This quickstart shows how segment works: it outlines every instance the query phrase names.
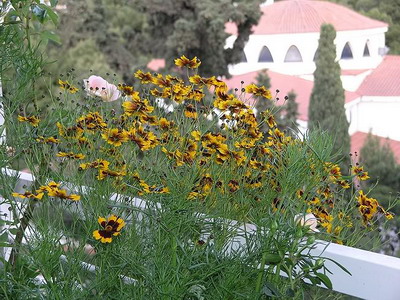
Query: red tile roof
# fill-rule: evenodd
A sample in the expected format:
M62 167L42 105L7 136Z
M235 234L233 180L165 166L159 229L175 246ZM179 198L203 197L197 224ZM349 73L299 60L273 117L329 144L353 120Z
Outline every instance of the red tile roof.
M320 28L323 23L328 23L333 25L337 31L359 30L375 28L388 27L388 24L383 22L372 19L355 12L350 9L340 5L326 1L292 0L280 1L273 4L260 7L263 13L258 25L253 27L254 34L262 35L271 34L305 33L310 32L320 32ZM231 34L236 35L237 29L235 23L226 23L226 32Z
M400 56L386 55L380 65L368 75L358 89L357 93L362 96L400 96Z
M267 72L271 80L271 91L273 95L278 88L279 92L278 97L281 99L276 103L281 106L284 102L284 98L292 89L297 94L296 101L298 104L299 119L306 121L308 120L308 110L309 102L314 82L294 76L286 75L270 71ZM242 86L241 81L244 81L243 87L252 83L256 83L256 79L258 71L234 76L232 78L225 80L225 81L230 89L238 88L240 90ZM359 97L356 93L345 91L345 95L346 103L351 101Z
M360 132L355 132L351 137L351 153L358 152L359 155L361 149L364 145L366 139L368 135L368 133ZM391 140L383 137L379 137L381 145L385 144L383 143L388 143L394 154L395 158L398 163L400 163L400 141Z

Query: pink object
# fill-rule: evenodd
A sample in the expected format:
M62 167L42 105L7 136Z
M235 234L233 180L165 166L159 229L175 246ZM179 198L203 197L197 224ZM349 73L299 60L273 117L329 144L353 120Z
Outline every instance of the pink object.
M165 59L153 59L147 64L147 68L153 71L157 71L156 72L160 69L165 67L166 63L165 64Z
M88 94L100 97L105 102L111 102L117 100L121 95L121 94L116 85L108 83L106 80L99 76L92 75L88 79L84 79L84 83L85 89L88 93Z

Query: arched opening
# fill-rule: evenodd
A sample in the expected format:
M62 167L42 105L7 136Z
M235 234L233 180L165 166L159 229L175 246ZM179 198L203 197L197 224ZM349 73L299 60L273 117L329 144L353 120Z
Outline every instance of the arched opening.
M258 62L274 62L272 55L268 47L266 46L264 46L261 51L258 60Z
M315 63L318 58L318 50L316 50L313 58L313 60Z
M349 42L347 42L344 47L342 51L341 58L342 59L351 59L353 58L353 54L349 44Z
M285 57L284 62L303 62L302 57L300 52L296 46L292 45L293 46L290 46L287 52Z
M368 46L369 42L368 40L365 44L365 45L363 53L363 57L370 57L369 44Z
M247 58L245 53L243 50L241 58L240 63L247 63Z

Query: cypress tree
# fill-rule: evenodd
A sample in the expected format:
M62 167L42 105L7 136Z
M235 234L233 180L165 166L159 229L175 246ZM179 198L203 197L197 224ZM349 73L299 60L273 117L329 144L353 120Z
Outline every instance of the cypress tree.
M255 107L256 111L257 111L257 115L260 119L261 113L268 109L269 111L273 110L274 106L274 102L272 101L267 100L262 97L258 97ZM263 86L267 89L271 89L271 81L269 76L267 72L268 71L267 69L263 69L257 73L256 82L257 86Z
M342 161L341 166L346 168L349 164L350 138L348 132L349 124L346 118L344 106L345 96L340 77L341 70L339 64L336 60L336 48L334 44L334 40L336 36L336 32L333 26L329 24L322 24L319 42L317 52L316 65L316 69L314 73L314 84L309 105L308 116L308 128L312 131L318 128L330 133L334 139L333 154L339 155L336 159Z

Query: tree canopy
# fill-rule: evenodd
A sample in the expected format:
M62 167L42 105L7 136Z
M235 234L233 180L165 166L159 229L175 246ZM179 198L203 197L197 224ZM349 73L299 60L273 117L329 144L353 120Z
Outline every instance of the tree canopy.
M241 0L237 1L227 0L216 1L210 0L197 1L177 0L152 0L144 1L136 0L137 9L145 16L146 23L140 39L139 47L153 56L166 59L167 67L173 65L173 59L182 55L189 57L196 56L202 60L201 72L203 76L216 75L222 75L229 76L227 65L241 61L244 46L250 35L252 26L258 23L261 14L259 6L262 0ZM225 24L230 21L236 24L238 31L238 35L232 49L225 49L225 42L228 35L225 31Z

